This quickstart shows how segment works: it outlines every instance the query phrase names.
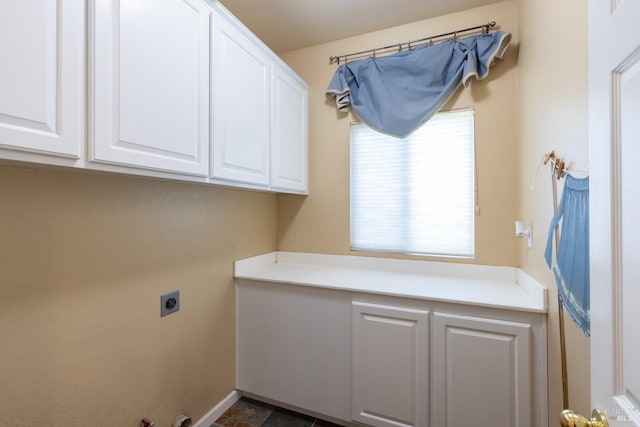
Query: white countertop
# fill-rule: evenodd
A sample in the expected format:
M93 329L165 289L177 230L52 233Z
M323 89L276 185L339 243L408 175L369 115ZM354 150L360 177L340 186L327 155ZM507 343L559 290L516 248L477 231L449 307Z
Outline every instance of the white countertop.
M408 260L340 255L311 254L288 252L273 252L235 262L235 278L287 284L428 300L532 312L547 313L547 289L518 268Z

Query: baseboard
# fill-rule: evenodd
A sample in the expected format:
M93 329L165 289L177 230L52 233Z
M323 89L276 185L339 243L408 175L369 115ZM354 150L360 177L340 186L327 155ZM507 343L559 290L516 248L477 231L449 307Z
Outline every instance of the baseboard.
M242 397L238 391L234 390L214 407L208 412L200 419L194 423L192 427L209 427L228 409L237 401Z

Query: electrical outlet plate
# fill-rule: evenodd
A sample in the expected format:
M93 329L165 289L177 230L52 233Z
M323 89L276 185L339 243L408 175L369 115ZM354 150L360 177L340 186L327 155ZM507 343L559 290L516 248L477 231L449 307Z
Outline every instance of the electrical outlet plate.
M161 295L161 317L162 317L180 310L180 301L179 290L177 290L166 294Z

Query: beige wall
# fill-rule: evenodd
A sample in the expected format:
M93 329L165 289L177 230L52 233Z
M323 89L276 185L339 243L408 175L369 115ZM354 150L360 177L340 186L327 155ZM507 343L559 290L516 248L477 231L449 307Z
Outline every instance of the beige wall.
M534 247L530 250L520 246L519 263L523 269L550 288L549 337L550 423L557 423L557 417L562 407L562 399L557 294L553 278L543 258L549 224L553 211L552 188L549 165L538 172L535 188L531 190L532 179L543 155L552 150L569 162L569 168L588 171L588 95L587 72L587 4L579 0L558 1L552 0L518 0L518 24L521 43L518 64L519 84L518 88L520 165L519 216L533 227ZM590 401L589 341L565 315L565 325L567 344L569 407L584 414L591 414ZM563 180L557 184L561 191Z
M280 250L343 254L350 254L349 229L349 124L357 119L354 115L337 112L334 99L325 97L325 91L337 66L328 62L329 56L386 45L393 41L404 41L496 20L503 31L512 32L517 40L515 5L511 2L503 2L489 6L406 25L287 53L282 56L310 85L309 99L310 145L310 195L305 198L293 196L279 196L278 245ZM516 66L517 47L508 49L504 60L496 64L484 81L472 81L470 88L458 92L444 109L474 107L476 114L476 140L480 213L476 220L476 263L496 265L517 265L517 242L513 236L517 205L517 185L516 100L514 96L517 81ZM353 253L357 255L370 255L363 253Z
M232 260L275 250L276 195L111 175L92 175L76 171L39 170L0 165L0 396L0 426L138 426L141 416L151 416L159 426L170 426L175 416L184 410L197 420L234 389L234 306ZM160 294L177 289L181 292L181 311L160 319Z

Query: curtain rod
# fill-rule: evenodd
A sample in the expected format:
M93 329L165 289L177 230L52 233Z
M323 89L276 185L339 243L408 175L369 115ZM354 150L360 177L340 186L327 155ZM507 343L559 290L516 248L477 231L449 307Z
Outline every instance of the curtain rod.
M488 22L489 23L472 27L431 36L405 42L367 50L341 55L333 56L329 57L330 63L337 62L338 66L342 57L346 61L348 57L366 54L373 52L374 58L376 52L393 48L401 50L403 45L407 45L408 49L412 50L412 44L428 41L432 42L434 38L439 38L453 35L455 37L459 33L467 32L475 30L482 29L484 34L488 33L489 29L496 25L495 21Z

